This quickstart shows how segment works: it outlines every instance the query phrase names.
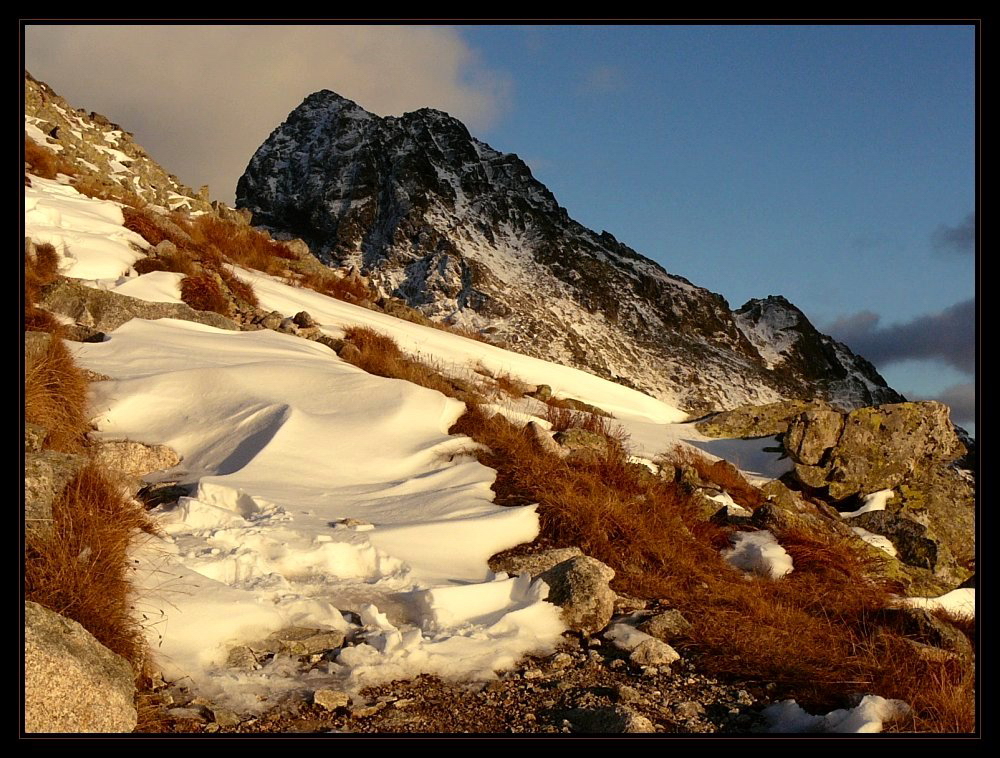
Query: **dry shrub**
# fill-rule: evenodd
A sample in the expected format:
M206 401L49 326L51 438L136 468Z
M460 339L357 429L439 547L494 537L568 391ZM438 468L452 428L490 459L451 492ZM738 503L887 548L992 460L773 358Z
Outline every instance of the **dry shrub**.
M136 207L128 205L122 209L125 227L137 233L154 247L164 240L172 242L177 248L182 248L189 244L188 240L177 234L176 230L171 230L169 224L163 223L166 219L147 205Z
M513 398L518 399L523 398L532 387L508 373L504 372L495 377L495 381L498 388L505 393Z
M204 272L187 276L180 281L181 300L196 310L215 312L228 317L230 313L229 305L218 279L209 272Z
M259 307L259 301L251 284L239 278L227 268L223 266L216 271L231 293L240 300L254 307Z
M547 404L545 419L550 422L554 431L558 432L576 428L589 432L602 435L610 439L615 439L625 443L624 431L619 425L615 424L610 416L602 416L582 411L577 411L565 406Z
M58 253L50 243L35 245L35 255L30 255L25 250L24 263L24 317L26 330L55 333L60 331L61 325L52 314L37 307L37 301L41 294L41 289L58 278Z
M499 505L539 504L543 543L578 547L615 569L614 589L634 596L656 598L682 612L694 624L687 641L678 643L701 669L725 677L778 685L770 698L796 697L804 707L819 710L846 706L849 694L865 691L902 699L916 706L915 723L923 730L937 731L949 719L955 721L943 731L956 731L971 688L969 676L957 673L943 686L897 635L879 624L876 611L887 604L886 589L870 580L868 558L834 535L827 538L789 532L781 541L796 562L794 571L779 581L747 577L724 562L717 550L723 528L700 519L692 505L692 495L682 486L651 475L642 467L629 463L622 450L612 446L595 456L562 459L543 450L526 430L472 406L450 431L467 435L490 449L479 454L481 462L499 471L494 487ZM900 668L914 673L896 676L896 660Z
M179 249L175 252L169 252L147 257L136 261L133 266L137 273L144 274L156 271L167 271L192 276L196 275L199 271L193 260L190 251Z
M297 256L286 247L259 230L223 219L214 214L207 213L191 219L184 219L181 224L187 229L200 252L215 255L217 259L267 273L278 275L287 267L282 261L297 260Z
M740 505L751 510L755 509L768 500L759 489L750 484L740 472L738 468L728 461L722 459L714 461L689 448L677 446L665 457L665 461L677 465L684 465L693 469L703 481L711 483L724 490Z
M26 421L40 425L48 430L46 445L52 449L65 452L73 452L79 449L89 428L87 413L87 380L58 336L52 335L44 348L29 351L26 357L24 406Z
M138 530L152 530L144 509L124 494L121 488L94 464L89 464L78 473L53 504L53 523L51 533L45 536L31 535L27 538L25 553L24 597L80 623L101 643L130 662L137 671L143 660L144 644L142 630L132 611L132 589L127 551Z
M40 145L25 135L24 144L25 162L29 165L31 172L37 176L47 179L54 179L59 172L63 170L62 162L57 154L52 150Z
M354 277L343 277L333 273L322 273L314 271L310 271L294 277L289 283L295 286L307 288L320 293L349 303L356 304L371 302L374 298L374 294L364 282Z
M361 355L350 361L369 373L384 377L400 379L431 389L438 391L447 396L465 400L474 399L468 392L447 379L436 369L418 360L406 356L392 338L367 327L349 327L345 334L346 340L358 347Z

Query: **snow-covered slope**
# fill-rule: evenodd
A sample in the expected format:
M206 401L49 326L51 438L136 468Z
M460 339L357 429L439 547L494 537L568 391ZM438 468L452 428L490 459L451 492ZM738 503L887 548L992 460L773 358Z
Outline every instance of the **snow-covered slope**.
M735 315L723 298L670 273L605 233L597 234L574 221L516 155L501 153L472 137L459 121L439 111L424 109L398 117L379 118L331 91L321 91L307 97L257 150L237 188L237 203L253 212L255 222L283 234L302 237L330 263L359 266L387 294L400 297L432 317L490 332L522 352L587 370L641 389L693 413L748 403L764 403L784 397L823 398L846 407L900 400L868 363L817 332L788 301L771 298L763 322L752 301ZM793 334L770 334L770 326L782 320L801 325Z

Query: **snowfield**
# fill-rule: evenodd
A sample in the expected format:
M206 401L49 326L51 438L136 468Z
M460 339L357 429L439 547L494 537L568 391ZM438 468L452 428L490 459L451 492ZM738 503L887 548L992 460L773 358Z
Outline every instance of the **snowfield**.
M530 653L551 652L566 629L541 580L492 574L486 564L490 555L538 536L536 506L505 508L493 504L494 471L475 460L473 440L447 432L464 411L463 403L407 382L373 376L343 361L325 345L273 331L231 332L186 321L137 319L124 324L100 343L68 343L81 366L112 378L91 385L96 437L169 445L183 457L175 468L146 476L147 481L181 482L190 494L156 511L164 536L147 538L135 551L137 592L157 663L168 678L185 678L206 697L240 712L260 712L284 692L334 687L355 691L367 685L429 673L449 678L488 679ZM649 462L676 445L694 445L767 479L781 475L790 464L764 448L771 440L709 440L697 432L680 409L592 375L360 308L252 271L236 271L253 285L263 307L291 316L304 309L335 338L352 326L366 326L393 337L404 351L438 365L444 373L503 372L530 384L549 384L557 397L572 397L608 410L627 431L636 460ZM96 286L149 301L179 302L179 275L159 271L137 277L131 266L149 246L124 227L117 204L87 199L59 182L34 179L25 196L26 235L55 244L62 272ZM279 658L255 671L226 665L231 650L291 625L338 630L362 640L304 674ZM774 730L873 731L905 705L868 697L853 711L812 717L792 702L774 705L769 714ZM777 579L793 569L790 558L767 531L741 535L728 557L736 566ZM539 422L541 403L527 399L492 406L518 423ZM971 613L966 593L936 602ZM887 493L874 493L862 510L883 507Z

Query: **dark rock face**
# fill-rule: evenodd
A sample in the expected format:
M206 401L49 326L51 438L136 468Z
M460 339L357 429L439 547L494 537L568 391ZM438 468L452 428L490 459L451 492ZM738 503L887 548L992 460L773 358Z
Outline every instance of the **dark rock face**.
M799 311L781 298L752 301L734 314L723 298L669 273L604 232L597 234L574 221L516 155L501 153L472 137L460 122L439 111L424 109L398 117L381 118L325 89L306 98L255 153L237 187L237 205L252 212L254 222L281 236L302 238L329 264L358 267L384 295L398 297L430 317L488 331L518 350L584 369L644 390L695 413L786 399L825 400L842 407L900 400L868 363L814 329Z

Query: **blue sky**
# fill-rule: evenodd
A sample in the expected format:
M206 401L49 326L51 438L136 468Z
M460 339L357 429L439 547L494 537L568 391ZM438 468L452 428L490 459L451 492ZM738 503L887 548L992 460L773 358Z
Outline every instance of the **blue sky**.
M574 218L599 231L603 229L676 274L724 295L735 308L751 297L784 294L815 322L872 359L895 389L926 398L946 394L967 425L972 394L972 299L975 294L975 260L971 245L975 203L975 34L972 25L941 26L562 26L363 27L285 27L267 30L267 46L259 44L262 27L28 27L26 66L76 105L103 112L132 131L152 154L191 185L210 182L215 196L230 200L235 182L254 149L303 97L320 87L332 89L383 115L431 105L464 119L473 133L496 148L520 155ZM105 62L91 53L95 48L115 51Z

